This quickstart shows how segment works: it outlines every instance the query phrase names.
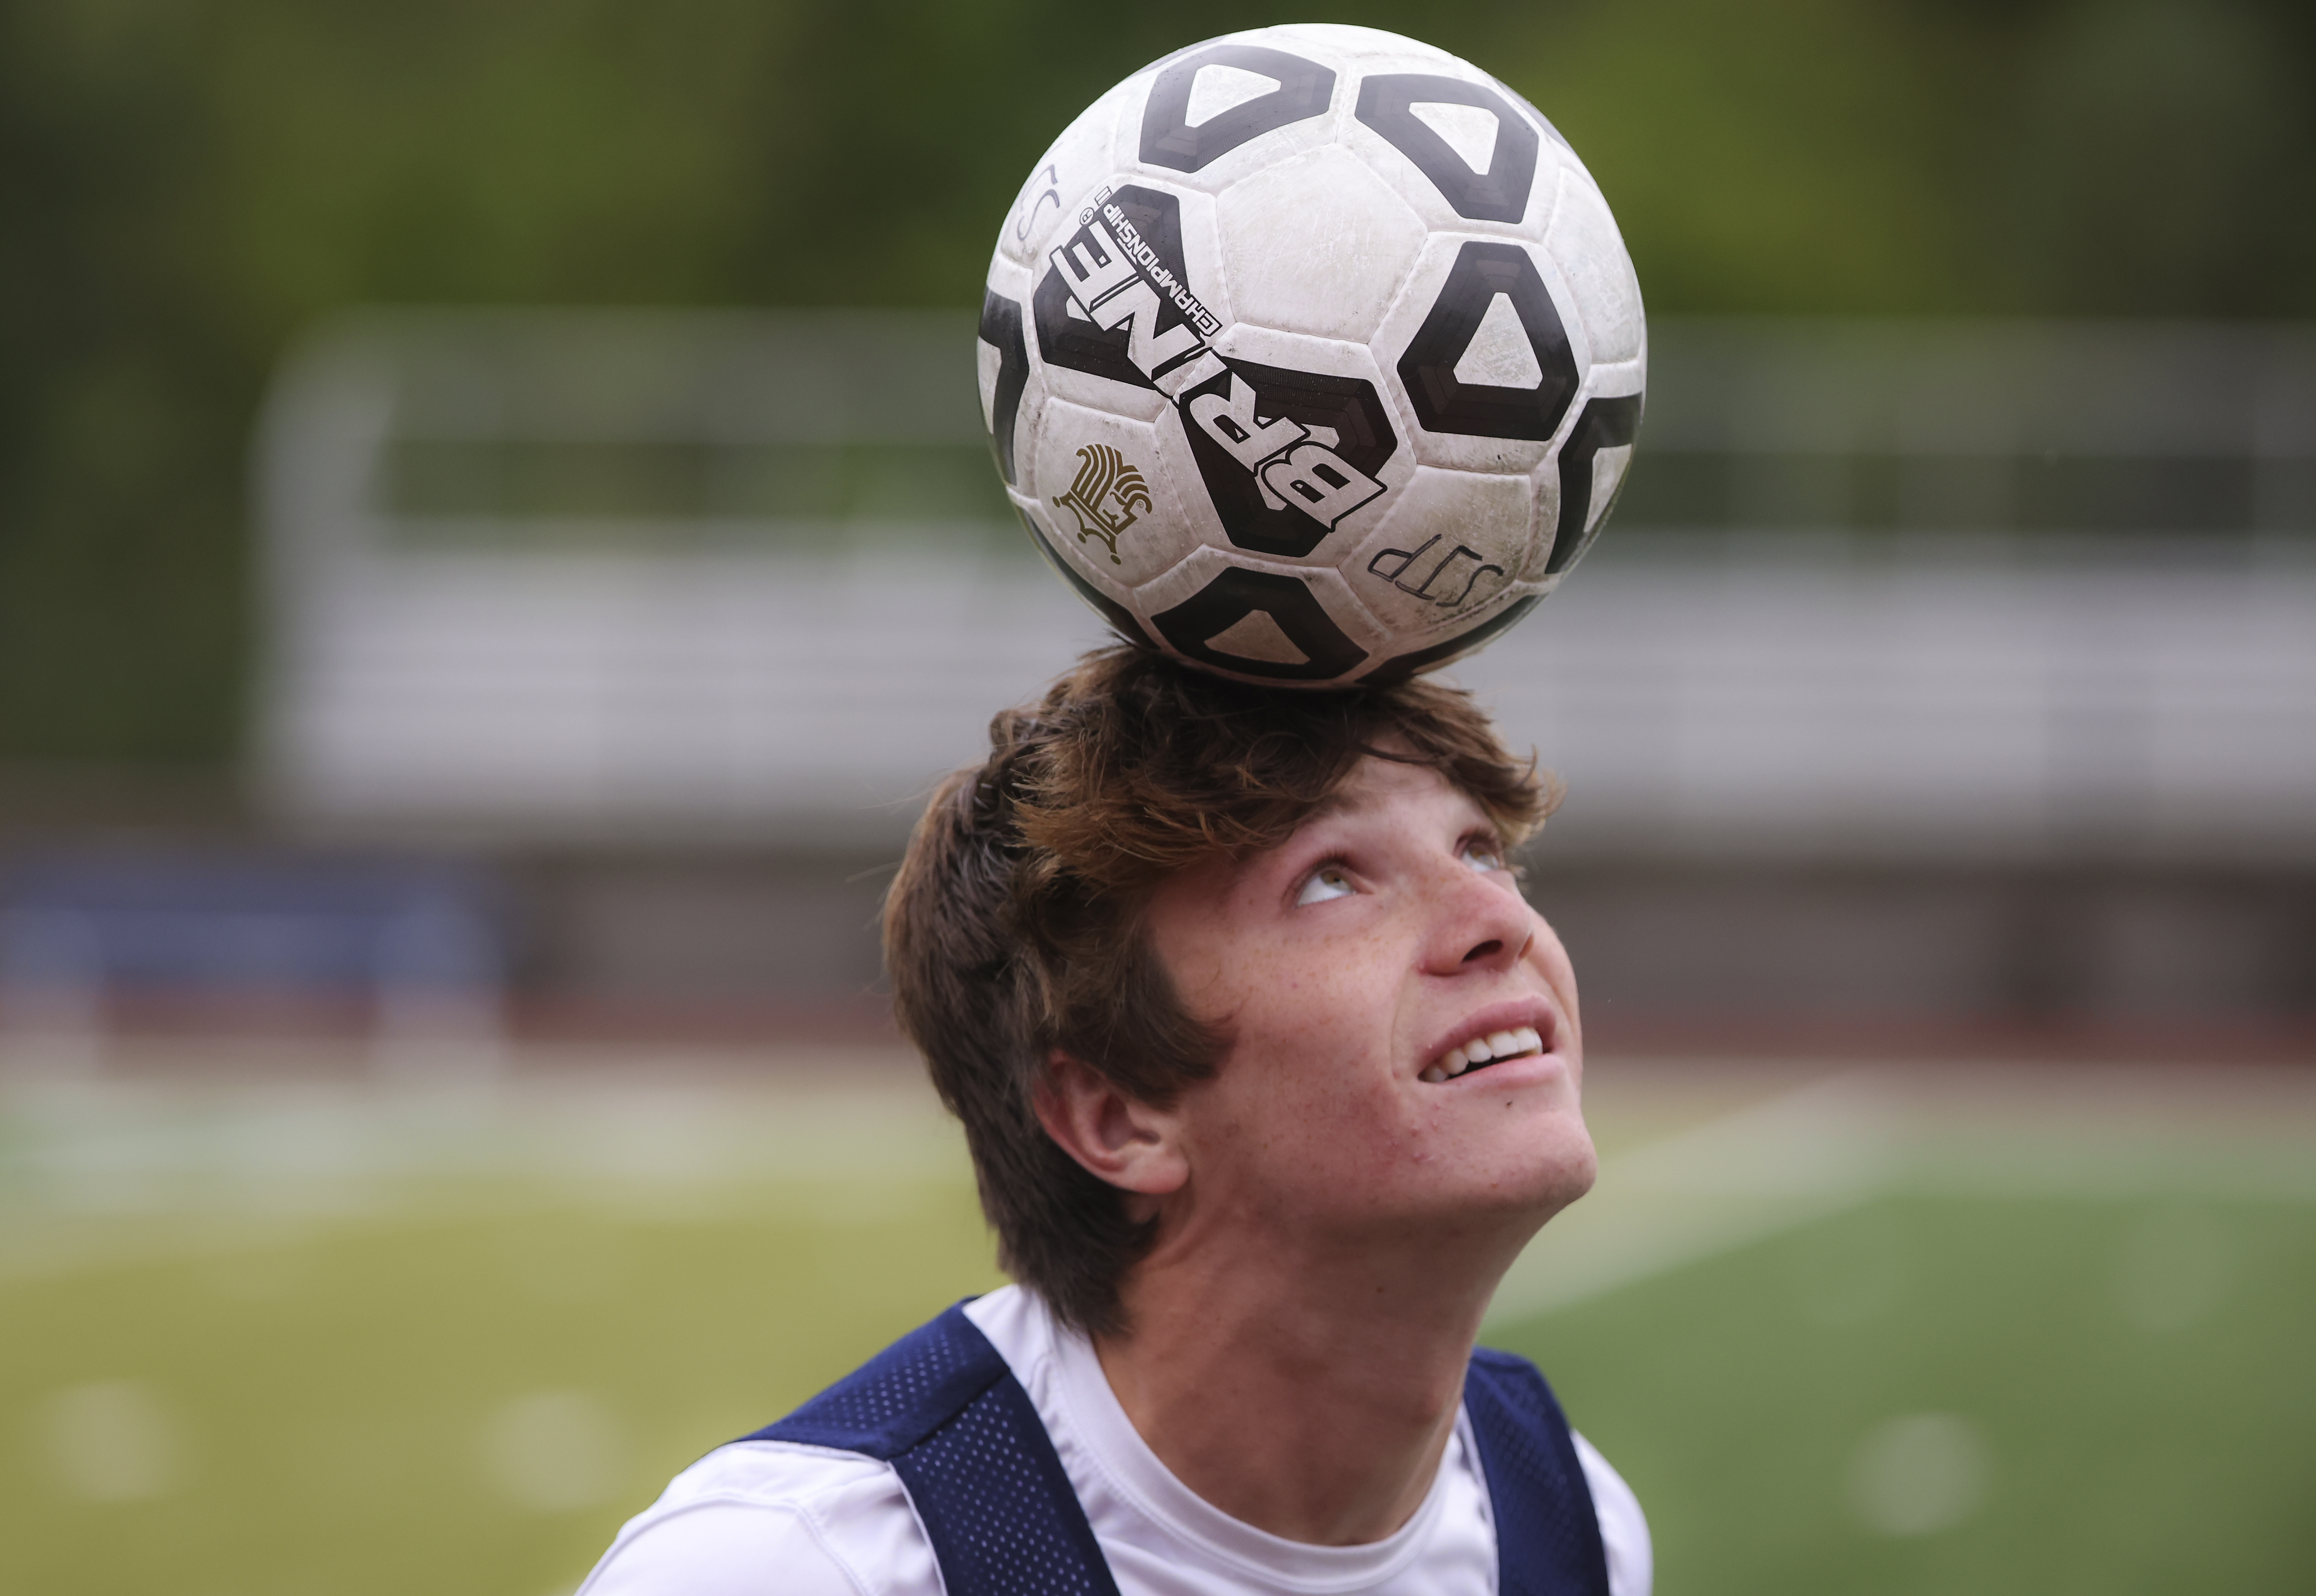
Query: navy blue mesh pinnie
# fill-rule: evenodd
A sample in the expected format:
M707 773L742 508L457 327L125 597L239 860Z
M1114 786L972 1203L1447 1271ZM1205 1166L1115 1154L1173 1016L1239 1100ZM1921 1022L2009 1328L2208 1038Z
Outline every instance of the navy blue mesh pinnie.
M856 1452L889 1462L900 1476L924 1528L949 1596L1118 1596L1117 1588L1065 1472L1029 1397L999 1354L958 1304L786 1417L744 1439L791 1441Z
M904 1483L938 1562L948 1596L1118 1596L1116 1585L1064 1470L1027 1393L959 1303L781 1420L742 1439L786 1441L853 1452L889 1462ZM1500 1596L1608 1596L1606 1562L1592 1502L1563 1415L1540 1374L1522 1359L1483 1349L1474 1352L1465 1397L1492 1505L1498 1542Z
M1475 1348L1467 1372L1465 1397L1492 1502L1498 1543L1499 1596L1608 1596L1605 1550L1592 1499L1564 1416L1544 1378L1528 1361L1508 1352Z

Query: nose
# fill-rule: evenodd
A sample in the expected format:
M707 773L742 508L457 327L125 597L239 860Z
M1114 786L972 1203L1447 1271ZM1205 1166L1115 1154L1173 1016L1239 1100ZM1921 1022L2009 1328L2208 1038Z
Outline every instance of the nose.
M1500 874L1473 870L1459 860L1448 861L1439 876L1437 889L1437 915L1426 950L1427 973L1447 976L1474 970L1501 970L1511 967L1525 955L1535 935L1535 915L1519 892Z

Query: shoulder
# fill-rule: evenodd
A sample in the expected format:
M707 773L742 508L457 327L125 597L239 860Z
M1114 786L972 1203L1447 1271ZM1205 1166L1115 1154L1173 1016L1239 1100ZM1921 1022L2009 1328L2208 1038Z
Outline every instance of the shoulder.
M940 1591L939 1574L904 1490L889 1465L860 1455L778 1441L748 1440L720 1448L677 1476L657 1502L626 1525L581 1590L582 1596L641 1596L679 1590L693 1596L931 1596Z
M584 1596L643 1596L679 1589L693 1596L939 1596L941 1580L920 1517L898 1473L886 1459L952 1409L951 1398L983 1379L993 1349L944 1315L883 1351L857 1370L764 1431L711 1452L675 1478L656 1502L627 1524L582 1590ZM971 1305L1009 1342L1034 1340L1036 1314L1009 1289Z
M1592 1500L1607 1564L1610 1596L1652 1596L1653 1579L1653 1557L1652 1535L1639 1501L1628 1484L1585 1437L1572 1431L1572 1439Z
M1474 1411L1475 1430L1496 1430L1506 1425L1548 1443L1546 1450L1556 1450L1563 1436L1576 1465L1598 1526L1610 1596L1650 1596L1653 1577L1652 1545L1646 1520L1636 1496L1625 1480L1591 1443L1572 1428L1541 1372L1526 1359L1493 1349L1475 1348L1466 1393L1467 1410L1492 1411L1495 1422L1483 1425ZM1565 1474L1564 1463L1552 1472Z
M943 1583L923 1527L899 1473L881 1458L787 1435L773 1439L761 1435L714 1450L676 1477L656 1502L628 1522L581 1590L581 1596L940 1596ZM1543 1378L1524 1360L1497 1352L1475 1356L1466 1407L1494 1405L1524 1432L1557 1431L1554 1451L1578 1467L1593 1505L1608 1566L1609 1596L1649 1596L1652 1574L1647 1527L1631 1491L1595 1449L1568 1429ZM1029 1294L1006 1289L973 1304L966 1314L1018 1379L1050 1397L1058 1356L1051 1315ZM1060 1435L1064 1463L1082 1498L1088 1482L1068 1466L1082 1450ZM1488 1486L1475 1478L1484 1518ZM1056 1422L1039 1404L1049 1436ZM799 1413L824 1404L825 1393Z

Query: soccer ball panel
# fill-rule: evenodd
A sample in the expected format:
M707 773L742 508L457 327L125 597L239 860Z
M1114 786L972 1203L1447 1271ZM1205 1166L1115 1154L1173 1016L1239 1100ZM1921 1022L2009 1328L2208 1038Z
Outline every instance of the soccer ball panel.
M1590 379L1590 389L1597 394L1639 397L1644 393L1646 364L1644 332L1642 338L1642 351L1636 358L1611 364L1595 362Z
M1421 463L1487 471L1527 472L1545 459L1582 379L1576 350L1571 347L1565 311L1554 297L1533 246L1501 239L1435 234L1375 342L1399 398L1414 421L1413 447Z
M1225 274L1236 317L1264 328L1366 343L1427 241L1425 226L1379 178L1341 147L1327 147L1272 165L1225 191L1218 200L1216 220Z
M1164 414L1169 406L1165 397L1154 389L1128 384L1118 379L1073 369L1047 361L1040 361L1047 388L1057 399L1091 408L1105 408L1150 424Z
M1190 467L1181 480L1197 482L1220 526L1221 540L1254 557L1332 559L1380 514L1383 502L1407 476L1411 466L1365 352L1356 347L1272 334L1257 349L1280 361L1277 365L1252 358L1242 343L1216 360L1214 375L1184 390L1174 429L1161 433L1170 448L1178 434Z
M1572 172L1565 175L1546 236L1545 247L1577 308L1577 317L1585 331L1590 361L1597 365L1635 361L1642 354L1644 321L1639 287L1619 233L1605 201L1588 179Z
M1531 484L1525 477L1483 475L1424 467L1417 472L1375 530L1341 566L1358 598L1399 638L1414 639L1465 627L1483 618L1525 575L1534 540L1537 509Z
M1373 664L1391 644L1389 634L1359 606L1339 571L1331 568L1298 569L1249 559L1208 547L1196 550L1173 569L1136 592L1136 606L1167 652L1240 681L1315 684L1349 679Z
M1532 611L1551 589L1521 591L1488 616L1462 631L1400 652L1369 666L1362 681L1377 683L1403 681L1415 674L1436 669L1476 651Z
M1549 464L1535 474L1539 501L1553 500L1549 515L1541 523L1536 557L1528 573L1533 578L1555 579L1575 563L1596 535L1622 485L1624 466L1637 433L1643 402L1638 391L1592 394L1574 412L1571 429ZM1595 464L1604 451L1610 456L1609 474L1604 478Z
M1212 197L1143 181L1104 182L1085 197L1038 268L1029 316L1037 358L1051 370L1054 392L1087 405L1110 405L1148 421L1164 413L1171 398L1154 375L1170 361L1234 318L1216 255Z
M1428 216L1451 225L1495 224L1519 228L1534 210L1543 136L1492 82L1436 72L1370 72L1362 78L1353 112L1356 123L1374 138L1353 135L1363 156L1414 198Z
M1548 216L1557 148L1524 112L1518 100L1485 75L1455 64L1410 62L1394 69L1365 71L1342 126L1341 143L1392 185L1430 227L1531 238L1540 236Z
M1582 544L1578 550L1579 557L1597 533L1600 524L1613 507L1628 469L1634 445L1627 443L1602 448L1595 456L1591 467L1590 495Z
M1055 400L1046 406L1034 466L1021 487L1037 502L1056 548L1077 569L1132 587L1179 561L1184 518L1164 472L1153 469L1160 458L1154 425L1100 409Z
M1325 118L1332 107L1340 74L1325 62L1279 48L1275 41L1220 40L1180 52L1152 71L1138 127L1134 129L1136 159L1145 166L1158 166L1183 173L1198 173L1270 132Z
M1119 118L1110 143L1114 169L1161 178L1183 188L1215 193L1281 159L1332 142L1342 86L1342 73L1316 53L1296 51L1266 37L1243 34L1225 37L1178 53L1136 78L1133 108ZM1269 92L1250 93L1266 80Z
M1023 399L1031 375L1021 289L1027 275L1001 258L993 263L977 330L976 365L983 419L1002 477L1010 486L1018 479L1017 446Z

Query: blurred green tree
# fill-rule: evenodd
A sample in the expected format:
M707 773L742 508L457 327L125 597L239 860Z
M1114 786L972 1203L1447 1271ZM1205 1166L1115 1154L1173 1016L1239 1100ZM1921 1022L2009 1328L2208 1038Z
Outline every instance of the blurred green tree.
M1538 102L1583 152L1618 210L1654 310L2296 316L2316 311L2316 17L2285 0L1592 0L1281 6L1260 17L1206 0L1147 13L1031 0L0 0L0 762L221 764L236 752L255 602L243 481L247 434L267 370L301 325L359 301L972 304L993 224L1042 146L1102 87L1170 48L1253 22L1317 17L1412 31L1491 67Z

